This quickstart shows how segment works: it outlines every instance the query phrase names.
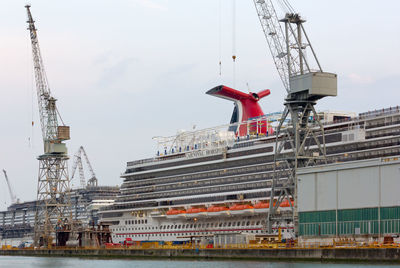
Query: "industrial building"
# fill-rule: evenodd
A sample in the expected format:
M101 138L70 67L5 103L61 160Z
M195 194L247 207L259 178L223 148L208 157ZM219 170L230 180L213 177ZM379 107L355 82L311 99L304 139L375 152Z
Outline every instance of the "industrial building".
M390 157L344 163L331 164L319 167L305 168L299 172L298 190L299 236L318 236L379 235L400 234L400 157Z

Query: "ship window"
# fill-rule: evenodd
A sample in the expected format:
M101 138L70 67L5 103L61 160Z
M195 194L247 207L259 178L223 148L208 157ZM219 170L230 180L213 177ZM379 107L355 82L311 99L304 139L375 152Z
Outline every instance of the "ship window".
M242 223L242 226L245 226L246 222L244 220Z
M247 221L246 226L249 226L250 225L250 221Z
M167 227L169 230L170 226L170 225L168 225Z
M235 227L236 226L236 222L233 222L232 225L232 227Z
M219 223L219 227L222 227L222 223Z
M227 222L224 222L223 227L226 227L227 226Z
M178 229L181 229L181 225L178 225Z
M145 224L147 224L147 218L145 221Z
M137 224L137 220L135 220L135 224Z
M230 221L228 224L228 227L230 227L232 223Z
M177 225L174 225L174 229L177 229Z
M206 228L208 228L210 224L211 223L207 223Z
M254 225L254 221L253 222L252 220L251 225Z
M256 225L259 225L260 223L260 221L258 221L257 220Z
M193 228L193 224L190 224L190 228Z

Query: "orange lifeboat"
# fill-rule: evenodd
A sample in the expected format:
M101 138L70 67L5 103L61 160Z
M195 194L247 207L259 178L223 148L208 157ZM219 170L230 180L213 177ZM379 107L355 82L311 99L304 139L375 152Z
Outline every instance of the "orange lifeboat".
M167 217L172 217L170 218L181 216L185 216L183 215L187 212L185 210L177 209L170 208L172 209L168 210L166 214L167 214Z
M229 208L224 206L209 206L207 210L209 216L217 216L224 215L228 214L229 210Z
M294 202L292 201L291 200L289 204L289 202L286 198L280 205L280 208L291 208L289 207L294 206Z
M261 201L257 203L254 206L254 208L256 213L267 213L269 210L269 202L263 201Z
M252 214L254 211L254 207L250 205L246 204L234 204L233 206L229 207L229 209L230 213L234 215L245 214Z
M205 216L207 211L207 209L203 207L195 208L192 207L192 208L187 209L186 212L186 216L189 217L198 217Z
M186 213L189 214L196 213L207 212L207 209L203 208L191 208L187 210Z
M207 212L215 212L228 211L229 209L228 207L218 206L210 206L207 210Z
M255 204L254 208L256 209L260 209L269 208L269 202L257 202L259 203Z

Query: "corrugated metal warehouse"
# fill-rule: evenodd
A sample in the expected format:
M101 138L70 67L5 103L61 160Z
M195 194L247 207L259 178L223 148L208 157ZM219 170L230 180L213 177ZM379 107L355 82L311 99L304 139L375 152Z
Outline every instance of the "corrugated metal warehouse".
M366 234L376 235L383 234L400 234L400 161L398 157L392 157L346 163L329 164L324 166L301 169L298 173L298 201L299 223L299 235L304 237L311 236L330 236Z

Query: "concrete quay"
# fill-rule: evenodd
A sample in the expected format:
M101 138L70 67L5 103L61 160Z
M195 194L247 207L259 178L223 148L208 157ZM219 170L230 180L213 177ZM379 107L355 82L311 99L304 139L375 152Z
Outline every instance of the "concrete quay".
M193 258L216 259L233 259L266 260L305 261L333 261L368 262L372 261L379 262L400 262L400 248L330 248L322 249L317 249L42 249L38 250L26 249L0 250L0 255L36 256L41 257L86 257L109 258Z

